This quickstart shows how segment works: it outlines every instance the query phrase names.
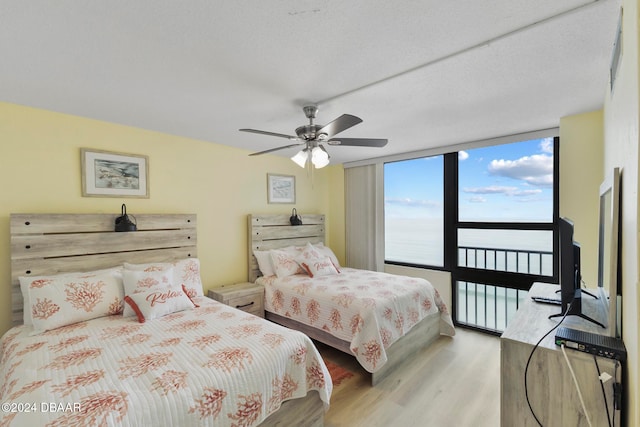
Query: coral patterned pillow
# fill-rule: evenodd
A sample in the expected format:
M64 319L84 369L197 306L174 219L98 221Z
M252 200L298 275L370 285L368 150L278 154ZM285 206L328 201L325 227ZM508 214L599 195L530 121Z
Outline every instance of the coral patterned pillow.
M276 275L280 278L290 276L296 274L304 274L305 272L299 264L295 261L295 256L288 252L284 250L270 250L273 265Z
M297 262L300 263L306 260L310 260L314 259L321 258L322 256L321 252L310 243L306 243L308 244L304 247L304 249L296 259Z
M130 270L124 269L123 275L124 292L125 296L131 296L138 293L146 293L151 290L159 289L174 285L173 280L174 271L172 267L160 269L147 268L146 270ZM133 316L137 313L128 305L125 305L123 315L125 317Z
M310 277L324 276L331 275L339 274L339 271L328 256L323 258L318 258L307 260L302 261L302 267L306 270Z
M161 263L135 264L124 263L125 270L159 270L157 271L173 268L173 278L172 283L177 284L184 284L190 297L200 296L204 295L200 273L200 264L198 258L188 258L172 263Z
M32 282L47 280L53 278L61 278L65 276L83 275L92 274L112 273L116 275L116 277L120 278L120 286L122 286L122 266L107 269L81 273L81 272L62 273L60 274L49 276L20 276L19 279L21 291L23 299L23 325L32 325L31 305L30 298L29 289Z
M187 294L185 286L168 286L150 289L145 292L134 293L125 297L125 301L132 309L136 314L139 322L143 323L147 320L151 320L169 314L197 307Z
M340 264L337 258L337 257L331 249L327 246L326 246L322 243L317 243L313 245L314 249L319 252L322 256L327 256L331 259L333 263L336 268L340 268Z
M63 274L63 275L23 278L28 289L30 305L29 309L32 319L34 334L58 328L67 325L100 317L122 313L124 295L122 279L118 269L91 272Z

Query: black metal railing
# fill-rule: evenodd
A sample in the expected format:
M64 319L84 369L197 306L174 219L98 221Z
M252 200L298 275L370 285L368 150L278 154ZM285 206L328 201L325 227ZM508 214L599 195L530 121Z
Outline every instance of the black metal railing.
M458 246L458 266L482 269L486 270L505 271L528 274L546 275L551 276L553 271L553 251L541 251L514 249L498 248L489 248L465 246Z
M512 317L527 294L527 290L514 289L499 285L475 283L468 281L457 281L455 285L456 299L456 319L458 323L469 326L484 329L498 333L504 331ZM458 266L476 269L544 276L551 276L553 271L553 252L529 250L458 246Z
M456 285L457 289L457 322L465 325L484 329L498 333L504 331L512 317L527 294L526 291L498 286L458 281Z

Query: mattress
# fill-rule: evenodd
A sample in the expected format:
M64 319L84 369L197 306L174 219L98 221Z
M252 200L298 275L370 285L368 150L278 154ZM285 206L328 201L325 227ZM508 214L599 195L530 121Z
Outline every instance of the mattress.
M316 389L327 408L333 387L328 370L310 339L301 333L287 329L204 297L194 297L197 308L175 313L139 324L135 317L109 316L78 323L35 335L31 326L19 326L8 331L0 340L0 398L3 403L0 426L104 426L111 425L134 426L255 426L277 410L284 401L304 396Z
M265 287L265 310L325 331L342 340L350 343L350 349L361 365L369 372L375 372L387 362L386 349L427 316L440 313L440 333L453 336L455 332L449 311L435 288L428 280L378 272L348 268L340 268L340 274L312 277L302 273L280 278L276 276L261 277L256 281Z

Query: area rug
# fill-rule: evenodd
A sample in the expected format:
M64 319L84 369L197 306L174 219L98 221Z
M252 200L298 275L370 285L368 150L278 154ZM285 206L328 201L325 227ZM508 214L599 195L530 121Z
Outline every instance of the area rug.
M334 387L338 386L345 380L350 378L355 375L351 372L335 363L325 359L325 364L328 369L333 382Z

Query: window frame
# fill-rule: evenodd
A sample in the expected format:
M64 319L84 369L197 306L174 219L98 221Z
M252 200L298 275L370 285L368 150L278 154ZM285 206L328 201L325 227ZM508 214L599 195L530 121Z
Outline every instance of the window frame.
M553 231L553 276L527 275L520 273L505 272L501 282L518 284L516 289L524 289L522 283L527 283L531 281L558 281L559 275L558 249L559 245L557 230L557 224L559 217L559 137L554 136L554 164L553 205L552 222L481 222L459 221L459 208L458 197L459 193L458 166L458 152L420 156L415 158L443 156L444 176L443 185L444 240L443 244L444 258L443 266L405 262L385 259L384 264L451 272L456 269L461 277L468 277L469 270L476 270L469 267L457 267L458 229L500 229ZM517 277L511 277L515 274L521 276L527 276L524 281ZM394 163L400 160L393 160L384 163ZM515 143L520 141L511 141Z
M527 291L534 282L559 283L559 235L558 231L559 209L559 167L560 163L559 148L560 140L558 136L553 136L553 209L551 222L481 222L459 221L459 160L457 151L438 155L443 155L444 167L443 194L444 232L444 240L443 244L444 258L443 266L436 266L386 260L384 264L451 272L452 313L455 325L459 325L456 314L458 306L456 286L457 282L469 282L494 285L512 289ZM553 259L552 276L503 271L489 270L458 266L458 233L459 229L499 229L552 231ZM478 328L486 332L499 332ZM514 139L512 143L520 142ZM464 323L465 328L470 326Z
M446 169L447 171L446 158L450 153L438 153L440 154L425 155L409 158L397 160L390 160L383 163L383 171L386 164L408 161L418 159L423 159L431 157L442 157L443 163L443 217L443 245L446 249L446 243L447 238L446 234L447 224L447 209L446 205L447 193L446 195L447 187L446 183L447 177ZM446 250L444 250L443 257L443 265L421 264L403 261L391 260L386 259L386 252L384 255L384 264L406 267L443 271L449 271ZM383 242L386 246L386 231L385 229ZM383 173L383 187L384 185L384 171ZM386 222L386 217L382 220ZM458 155L457 152L452 154Z

